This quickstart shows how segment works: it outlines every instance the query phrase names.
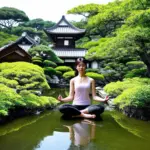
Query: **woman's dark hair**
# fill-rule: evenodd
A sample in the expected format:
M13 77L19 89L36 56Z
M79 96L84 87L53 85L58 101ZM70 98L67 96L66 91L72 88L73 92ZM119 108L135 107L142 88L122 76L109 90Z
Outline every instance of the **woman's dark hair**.
M78 64L82 62L83 63L87 66L87 61L83 58L77 58L77 59L75 63L75 76L79 75L78 74L78 72L76 68Z

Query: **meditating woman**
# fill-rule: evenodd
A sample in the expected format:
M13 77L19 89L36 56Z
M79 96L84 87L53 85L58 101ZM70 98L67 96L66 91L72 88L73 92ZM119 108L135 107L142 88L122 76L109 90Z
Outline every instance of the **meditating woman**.
M91 77L86 76L85 72L87 63L86 64L86 60L82 58L78 58L76 62L76 72L75 74L76 76L70 80L70 89L69 96L65 98L64 98L60 95L58 96L58 100L61 102L68 102L73 100L73 103L71 104L64 104L59 106L59 111L64 114L62 115L67 118L79 117L88 118L99 118L101 113L105 112L104 111L104 106L103 106L99 104L95 105L91 105L91 100L89 94L90 96L90 91L92 91L92 98L97 101L107 103L107 102L109 98L107 95L104 99L99 97L100 96L96 96L95 83L94 79L90 78Z

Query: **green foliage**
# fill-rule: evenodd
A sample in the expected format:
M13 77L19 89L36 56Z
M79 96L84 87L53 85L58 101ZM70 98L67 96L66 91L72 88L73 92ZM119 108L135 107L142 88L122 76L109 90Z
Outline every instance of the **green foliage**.
M52 77L52 75L55 75L56 74L56 70L54 68L50 67L46 67L45 69L44 67L44 72L47 76L48 75Z
M99 42L97 41L92 41L88 42L84 44L84 48L89 49L93 47L95 47L99 45Z
M54 69L57 71L59 71L63 73L66 72L73 71L71 67L65 66L59 66Z
M146 67L144 63L141 61L129 61L131 62L127 62L126 64L129 69L137 69Z
M57 64L53 62L48 60L44 60L43 64L44 62L44 66L49 67L47 66L51 67L55 67L54 68L58 65Z
M0 32L0 47L1 47L14 41L17 39L17 36L6 33L2 32Z
M114 100L114 103L119 106L120 109L122 109L127 106L143 107L147 105L146 104L150 103L150 86L148 85L141 85L131 88L127 89L120 95Z
M8 87L2 84L0 84L0 116L4 116L9 115L9 110L11 109L20 108L33 109L42 108L40 107L45 108L53 106L55 106L58 102L55 98L51 97L41 96L40 97L33 94L26 90L21 91L20 94L20 95L15 92L15 90Z
M146 68L141 68L139 69L134 69L128 72L127 73L126 75L125 73L125 78L129 78L138 77L146 77Z
M88 36L92 38L93 35L97 35L101 36L100 40L87 42L83 47L88 48L88 52L86 54L86 59L91 60L97 59L98 60L106 60L111 58L116 61L116 63L122 62L124 64L128 62L126 58L137 58L129 60L130 61L137 60L141 60L145 64L147 68L148 76L150 76L150 61L149 63L150 55L150 26L150 4L148 0L121 0L123 1L118 0L104 5L92 5L92 7L89 5L81 5L70 10L69 13L77 14L81 14L86 16L87 25L86 27L89 35Z
M142 85L146 85L150 84L150 79L148 78L142 78L136 77L134 78L129 78L125 79L121 82L122 81L112 82L110 83L105 86L104 89L110 96L115 97L116 97L121 94L124 90L134 87Z
M43 63L40 59L35 60L37 59L32 59L32 61L33 63L42 67Z
M16 106L25 106L25 104L22 100L22 97L16 93L13 89L9 88L6 86L2 84L0 84L0 116L3 115L3 116L8 115L8 111L10 108L14 108Z
M56 74L59 78L60 77L62 76L62 72L56 70Z
M87 67L86 72L92 72L99 73L99 69L88 68Z
M87 72L86 74L87 76L97 80L104 80L104 76L101 74L100 74L93 72Z
M56 63L63 63L63 61L58 57L57 57L50 47L43 45L39 45L34 47L30 49L29 48L29 53L30 53L32 57L37 57L38 56L42 58L42 60L48 60L52 61Z
M22 11L18 9L9 7L4 7L0 8L0 18L1 22L0 26L11 29L14 24L26 21L30 20L29 19L26 14Z
M18 26L14 27L13 26L11 33L12 33L18 36L21 36L22 33L25 32L30 36L31 36L33 39L35 35L38 35L40 38L40 43L46 45L50 44L49 43L49 40L45 32L41 30L38 30L38 31L34 28L30 27Z
M8 79L4 77L0 76L0 83L1 83L11 88L14 88L19 84L16 80ZM22 82L22 81L21 80L21 82Z
M13 27L11 32L15 35L20 36L21 36L23 32L26 32L28 35L33 36L35 33L36 35L36 30L30 27L26 27L18 26L17 27Z
M81 5L74 8L73 8L66 13L73 14L77 14L82 15L86 17L89 16L87 17L92 16L96 14L97 14L100 8L99 9L99 5L95 4L89 4L85 5Z
M43 30L45 28L51 27L55 25L55 23L51 21L44 21L44 20L40 18L35 18L37 19L30 20L26 22L21 24L21 26L30 27L35 28L37 30Z
M47 83L44 73L43 69L40 67L36 65L31 64L26 62L15 62L13 63L1 63L0 66L0 78L0 83L2 83L8 86L16 89L20 91L20 90L29 89L48 89L50 88L48 84Z
M75 71L67 71L69 72L65 72L63 75L63 76L65 79L69 79L75 76Z

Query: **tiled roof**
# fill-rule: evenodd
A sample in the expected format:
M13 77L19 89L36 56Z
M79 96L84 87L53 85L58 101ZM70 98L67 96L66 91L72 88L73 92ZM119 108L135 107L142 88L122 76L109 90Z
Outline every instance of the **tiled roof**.
M75 57L84 57L86 53L87 50L85 49L69 48L53 48L54 53L59 57L70 57L68 58Z
M52 27L44 30L49 33L53 34L57 33L55 34L59 33L60 34L66 33L65 34L67 33L68 34L80 34L85 33L85 29L80 29L74 26L68 22L64 16L62 16L61 20L55 25Z
M11 46L15 44L18 44L18 46L25 50L27 52L29 48L30 48L34 45L38 45L38 43L26 33L25 32L22 36L15 41L3 46L3 47L0 48L0 52L1 51L4 49L6 49L6 48ZM23 39L27 39L31 44L32 45L28 45L26 44L24 45L19 42Z
M26 39L33 45L38 45L38 43L26 33L23 33L21 37L15 41L15 43L19 43L21 40L25 38Z

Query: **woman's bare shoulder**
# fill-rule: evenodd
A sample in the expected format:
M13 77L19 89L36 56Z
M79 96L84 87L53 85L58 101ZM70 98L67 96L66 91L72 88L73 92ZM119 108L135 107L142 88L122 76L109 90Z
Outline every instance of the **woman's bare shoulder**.
M94 82L94 79L90 77L88 77L91 82Z
M70 82L74 82L76 78L77 77L75 77L71 79Z

